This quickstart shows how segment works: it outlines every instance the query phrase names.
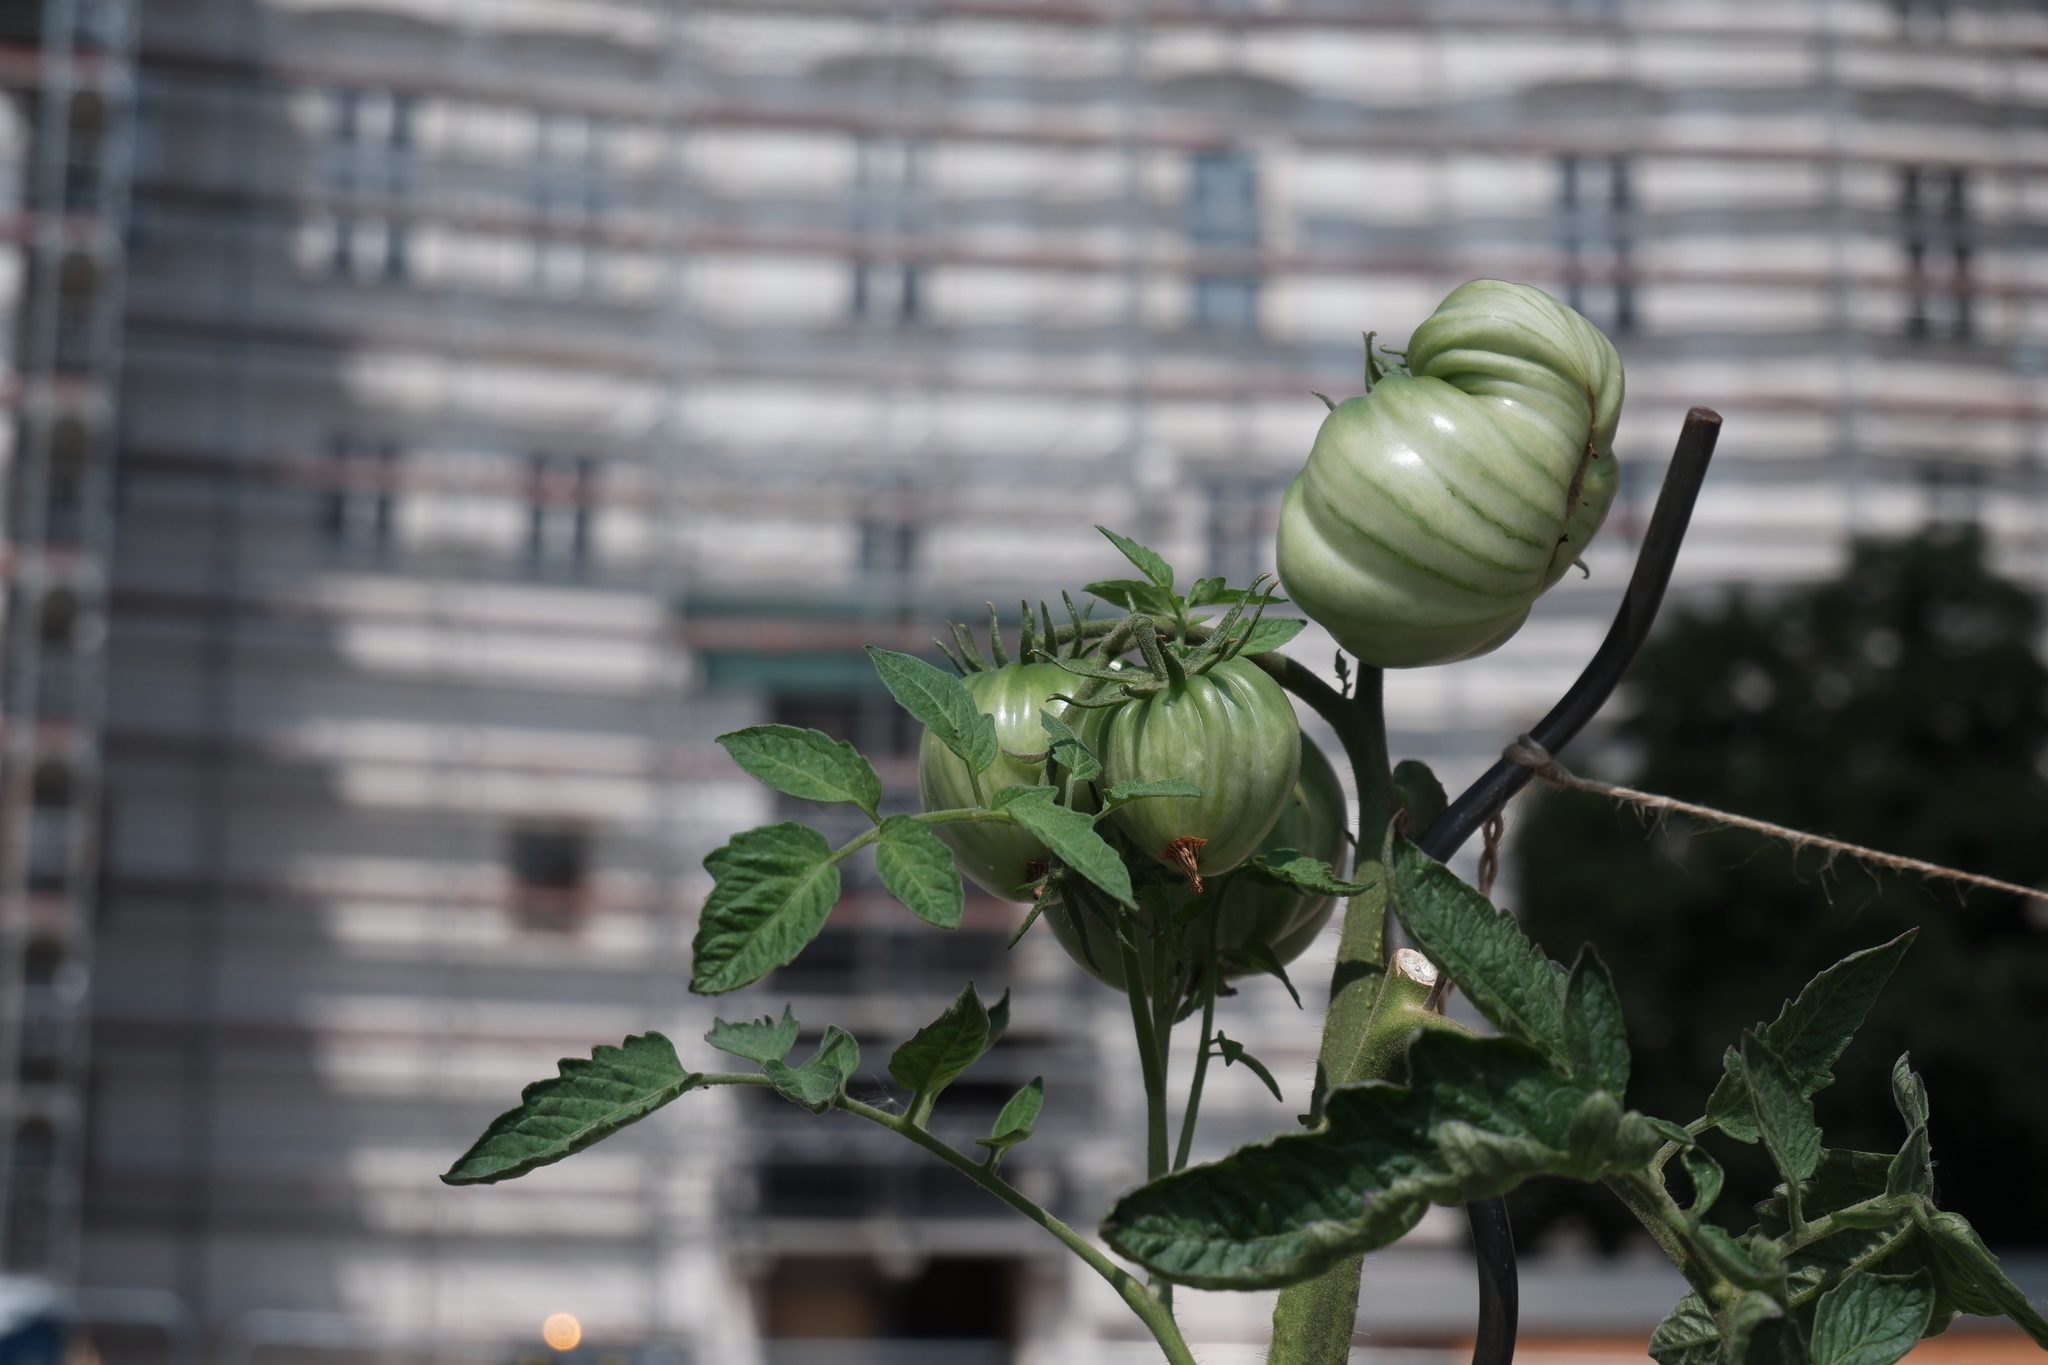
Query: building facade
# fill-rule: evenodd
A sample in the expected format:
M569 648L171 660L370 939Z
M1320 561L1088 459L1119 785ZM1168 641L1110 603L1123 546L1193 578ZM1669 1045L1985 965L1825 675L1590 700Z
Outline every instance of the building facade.
M1630 365L1623 496L1587 563L1496 656L1388 679L1397 748L1469 777L1566 686L1606 625L1683 410L1711 404L1729 423L1679 582L1784 581L1831 570L1849 537L1961 514L1985 523L2007 568L2042 583L2043 231L2048 199L2039 9L1935 0L1483 0L1141 4L293 0L47 1L6 46L11 337L0 1039L20 1059L0 1087L10 1138L4 1242L11 1267L177 1295L215 1352L362 1350L501 1359L534 1350L544 1313L574 1312L595 1355L798 1360L792 1338L974 1340L983 1358L1078 1359L1129 1332L1119 1306L976 1192L839 1124L727 1094L694 1095L586 1157L501 1188L446 1190L434 1176L553 1059L654 1026L702 1065L710 1020L779 1010L853 1030L873 1068L968 979L1016 992L1016 1030L952 1102L963 1132L1029 1076L1049 1077L1042 1136L1012 1158L1035 1188L1083 1222L1141 1169L1118 1004L989 900L951 937L922 928L857 873L826 937L763 985L715 1002L683 990L704 854L742 827L809 812L746 781L712 739L771 718L857 740L907 803L915 737L866 670L861 643L918 650L944 620L1115 574L1098 522L1153 543L1187 575L1267 570L1276 505L1332 396L1357 391L1361 330L1401 339L1452 286L1480 275L1542 284L1610 332ZM1314 1026L1268 981L1230 1005L1295 1102L1312 1066ZM1288 1125L1296 1111L1233 1072L1214 1095L1211 1150ZM1258 1339L1257 1299L1191 1295L1191 1331L1216 1344Z

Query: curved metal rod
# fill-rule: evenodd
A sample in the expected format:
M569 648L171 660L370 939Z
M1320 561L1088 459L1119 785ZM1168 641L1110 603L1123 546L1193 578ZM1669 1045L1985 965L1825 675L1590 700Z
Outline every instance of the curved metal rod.
M1723 422L1713 410L1696 406L1688 412L1622 604L1604 642L1569 691L1529 733L1538 743L1555 754L1580 732L1613 693L1642 645L1657 615ZM1518 1276L1506 1201L1498 1197L1467 1204L1479 1274L1479 1311L1472 1365L1511 1365L1518 1325ZM1533 777L1530 770L1503 758L1447 807L1418 841L1419 848L1440 861L1446 860Z

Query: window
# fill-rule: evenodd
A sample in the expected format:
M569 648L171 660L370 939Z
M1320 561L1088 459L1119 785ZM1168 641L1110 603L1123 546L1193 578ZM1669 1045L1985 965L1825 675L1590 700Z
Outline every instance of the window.
M871 494L863 508L859 524L859 568L865 574L886 578L906 578L915 568L920 539L919 508L914 488L905 482Z
M324 540L333 549L381 556L389 551L393 536L398 449L394 443L339 435L329 442L319 499L319 523Z
M596 285L596 254L585 233L610 210L614 196L610 171L610 124L580 113L545 110L535 112L529 184L532 211L543 232L533 243L533 288L557 296L580 296Z
M537 571L581 572L591 559L593 506L596 477L596 461L586 458L535 455L529 462L529 498L526 554L529 565Z
M1905 334L1914 339L1971 339L1974 329L1969 172L1959 168L1904 166L1899 171L1900 218L1906 269Z
M930 208L924 184L922 144L908 138L863 138L857 141L849 229L860 242L850 266L849 314L858 321L898 324L919 321L924 307L921 265L904 257L929 224Z
M70 882L72 855L72 786L69 771L59 764L46 764L36 770L33 778L26 855L26 880L29 890L42 893L62 893Z
M1636 225L1632 167L1629 157L1564 155L1557 159L1558 183L1556 210L1565 302L1611 335L1627 335L1638 330L1638 302L1633 274Z
M43 531L44 543L55 546L78 545L84 533L87 456L87 439L85 425L75 417L65 417L51 429Z
M1259 573L1273 571L1279 500L1285 483L1237 479L1211 481L1208 486L1209 575L1223 576L1231 585L1243 586Z
M384 90L334 88L325 92L326 144L324 155L328 190L345 204L330 223L329 272L334 278L362 282L401 281L410 273L408 225L390 210L410 191L416 101L412 96Z
M576 826L542 825L515 829L509 838L508 857L512 891L510 906L515 923L522 928L539 932L564 933L578 929L588 914L590 895L590 832Z
M38 623L39 638L36 707L39 718L53 720L70 719L75 713L77 676L74 652L78 611L77 597L70 590L60 588L50 592L43 598Z
M1254 154L1236 150L1214 150L1197 153L1191 160L1184 228L1191 243L1199 248L1250 253L1261 241L1258 170ZM1226 332L1257 330L1261 280L1240 270L1226 273L1197 272L1192 279L1191 320L1196 329Z
M1950 0L1895 0L1893 5L1896 21L1898 38L1907 42L1938 42L1948 40L1951 9Z
M33 1270L45 1268L52 1254L52 1202L49 1186L56 1174L58 1147L56 1129L46 1118L25 1119L15 1130L11 1143L6 1231L5 1264L9 1270Z

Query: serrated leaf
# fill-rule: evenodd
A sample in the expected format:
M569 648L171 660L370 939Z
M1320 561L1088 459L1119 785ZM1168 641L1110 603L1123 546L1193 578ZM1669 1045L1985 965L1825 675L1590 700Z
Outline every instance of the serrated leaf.
M916 1096L913 1112L926 1111L933 1100L987 1050L993 1040L990 1016L971 981L940 1017L924 1027L894 1051L888 1064L891 1076Z
M910 655L867 645L867 651L880 678L897 702L977 774L986 770L997 758L998 748L993 719L979 711L973 697L959 677Z
M1696 1217L1704 1217L1717 1201L1725 1183L1724 1173L1718 1161L1702 1148L1695 1146L1683 1149L1680 1155L1685 1170L1694 1187L1695 1198L1687 1211Z
M561 1059L557 1076L525 1086L518 1106L496 1117L472 1146L439 1178L448 1185L487 1184L513 1178L582 1150L674 1100L701 1080L701 1075L683 1069L671 1042L661 1033L628 1036L621 1047L595 1046L589 1059Z
M2048 1350L2048 1319L2030 1302L2023 1291L2009 1279L1969 1222L1959 1214L1933 1211L1921 1203L1915 1217L1927 1238L1932 1263L1929 1267L1946 1292L1964 1311L1984 1313L1986 1307L2011 1319L2040 1346Z
M1084 585L1084 591L1131 612L1145 615L1170 616L1175 612L1175 601L1169 592L1143 580L1115 579L1097 581Z
M1189 592L1186 601L1190 607L1220 603L1226 599L1217 595L1226 592L1226 581L1224 577L1217 576L1197 579Z
M1933 1194L1933 1185L1928 1131L1924 1126L1915 1128L1892 1160L1887 1170L1886 1193L1895 1197Z
M715 1018L713 1028L703 1036L711 1047L760 1064L785 1060L798 1037L801 1028L787 1003L779 1022L769 1015L755 1021L729 1022Z
M1250 866L1269 877L1305 892L1322 896L1347 897L1363 894L1377 882L1351 882L1337 876L1329 864L1292 849L1278 849L1256 855L1250 861Z
M1061 862L1128 908L1137 909L1128 872L1117 853L1096 830L1092 817L1056 804L1052 788L1017 785L1004 788L991 798L991 807L1007 812L1018 824L1039 838Z
M816 1053L800 1067L792 1069L780 1061L765 1063L762 1070L780 1094L814 1113L825 1113L839 1096L847 1079L858 1070L859 1048L854 1038L836 1025L828 1026Z
M1819 974L1783 1009L1777 1019L1759 1030L1761 1038L1775 1051L1809 1097L1833 1081L1831 1067L1845 1049L1918 930L1911 930L1888 942L1850 955ZM1739 1141L1754 1142L1758 1137L1748 1117L1749 1104L1731 1070L1709 1098L1705 1116Z
M1911 1276L1856 1274L1823 1294L1816 1303L1810 1339L1811 1365L1892 1365L1917 1344L1929 1322L1935 1297L1930 1277L1924 1271Z
M1008 1100L993 1124L990 1136L975 1139L976 1143L990 1149L992 1162L998 1161L1010 1148L1033 1136L1035 1122L1043 1104L1043 1077L1035 1077Z
M881 823L875 848L876 869L887 890L921 920L943 929L957 929L963 912L965 890L950 849L938 839L929 822L910 814L894 814Z
M1567 1050L1573 1072L1586 1083L1624 1097L1630 1073L1630 1055L1621 1005L1609 972L1591 944L1584 946L1568 978L1564 1014Z
M1223 1058L1226 1066L1242 1064L1261 1080L1277 1101L1283 1100L1280 1088L1268 1068L1245 1049L1241 1043L1229 1039L1219 1031L1215 1036L1214 1044L1217 1051Z
M1158 588L1171 592L1174 580L1174 571L1157 553L1133 540L1099 525L1095 528L1102 534Z
M1148 781L1133 779L1117 783L1107 789L1105 795L1110 801L1120 804L1133 800L1152 797L1198 797L1204 794L1200 786L1185 778L1169 778Z
M1260 617L1246 634L1245 642L1238 648L1239 655L1254 655L1278 649L1289 643L1306 628L1307 622L1301 619L1272 617Z
M1812 1103L1778 1054L1758 1034L1745 1037L1741 1050L1742 1065L1756 1127L1776 1167L1788 1181L1804 1181L1814 1174L1821 1155L1821 1134L1814 1117Z
M1771 1295L1760 1290L1751 1289L1745 1292L1729 1312L1722 1325L1722 1358L1726 1365L1744 1365L1750 1358L1750 1345L1766 1324L1783 1318L1783 1309ZM1757 1365L1777 1365L1777 1362L1759 1361Z
M1286 972L1284 965L1271 947L1260 941L1252 940L1231 949L1223 950L1218 956L1225 965L1238 970L1273 976L1281 982L1298 1008L1302 1007L1301 999Z
M1496 910L1484 897L1406 839L1389 834L1389 904L1418 946L1441 970L1445 970L1483 1015L1505 1033L1533 1044L1558 1062L1570 1065L1563 1016L1568 977L1562 967L1548 960L1521 930L1515 919Z
M1079 781L1092 781L1102 774L1101 763L1077 733L1060 718L1049 711L1040 710L1041 727L1050 738L1050 757Z
M1388 1244L1412 1228L1431 1203L1455 1204L1503 1193L1534 1174L1560 1174L1583 1180L1643 1167L1661 1146L1661 1135L1607 1093L1580 1089L1537 1050L1519 1041L1424 1030L1409 1047L1409 1087L1374 1081L1334 1088L1324 1101L1324 1127L1309 1133L1290 1133L1240 1149L1219 1162L1190 1167L1127 1194L1113 1206L1101 1229L1112 1249L1165 1278L1207 1289L1257 1289L1296 1282L1347 1256Z
M1895 1103L1909 1131L1926 1126L1930 1117L1927 1091L1923 1081L1910 1067L1910 1053L1899 1056L1891 1072L1891 1084Z
M1698 1294L1688 1292L1654 1330L1647 1353L1661 1365L1718 1365L1720 1354L1719 1331L1712 1315Z
M1399 804L1408 814L1407 831L1410 838L1420 839L1448 806L1448 797L1441 783L1427 764L1419 760L1407 759L1396 764L1392 771L1392 780Z
M693 944L691 991L701 994L718 994L745 987L798 955L823 926L840 892L840 875L823 834L796 822L784 822L744 832L703 860L715 883L703 906Z
M774 724L748 727L719 736L717 741L743 770L773 789L806 800L853 803L872 819L877 819L882 785L873 767L849 742L835 741L817 730Z

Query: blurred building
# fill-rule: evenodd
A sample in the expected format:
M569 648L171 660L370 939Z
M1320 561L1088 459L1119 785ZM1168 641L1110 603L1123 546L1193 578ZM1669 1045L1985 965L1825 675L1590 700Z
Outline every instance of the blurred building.
M702 1066L709 1022L795 1005L808 1030L851 1028L874 1068L968 978L1017 993L1015 1032L940 1111L969 1132L1030 1075L1048 1075L1046 1123L1012 1163L1082 1223L1141 1169L1121 1010L1037 934L1006 954L1013 910L984 900L950 938L920 927L857 876L823 939L763 985L715 1002L683 991L702 855L739 828L807 811L742 779L712 737L769 718L856 739L908 800L912 733L868 675L860 643L917 649L942 622L1116 573L1097 521L1155 544L1188 576L1270 569L1273 513L1331 395L1356 392L1361 329L1402 338L1453 285L1482 274L1543 284L1611 332L1630 362L1625 491L1588 565L1496 656L1389 679L1397 748L1468 777L1564 688L1605 627L1684 408L1712 404L1729 423L1680 577L1693 586L1824 573L1850 534L1963 515L1985 522L2011 570L2048 579L2039 450L2048 361L2043 13L2017 1L1267 0L1263 3L499 0L38 0L9 7L0 40L0 277L9 419L0 1037L7 1267L178 1295L219 1353L360 1351L505 1359L539 1347L543 1314L575 1313L588 1359L827 1360L817 1339L951 1339L933 1360L1082 1359L1135 1326L1047 1241L926 1161L750 1093L693 1095L585 1157L500 1188L446 1190L434 1176L553 1059L656 1026ZM1289 1089L1283 1106L1233 1069L1212 1093L1209 1150L1289 1124L1305 1093L1315 1033L1273 982L1252 983L1225 1015ZM1374 1273L1362 1325L1424 1341L1468 1330L1455 1249L1418 1250ZM1539 1329L1646 1333L1667 1281L1636 1296L1524 1311ZM1191 1333L1215 1344L1259 1339L1263 1299L1189 1295Z

